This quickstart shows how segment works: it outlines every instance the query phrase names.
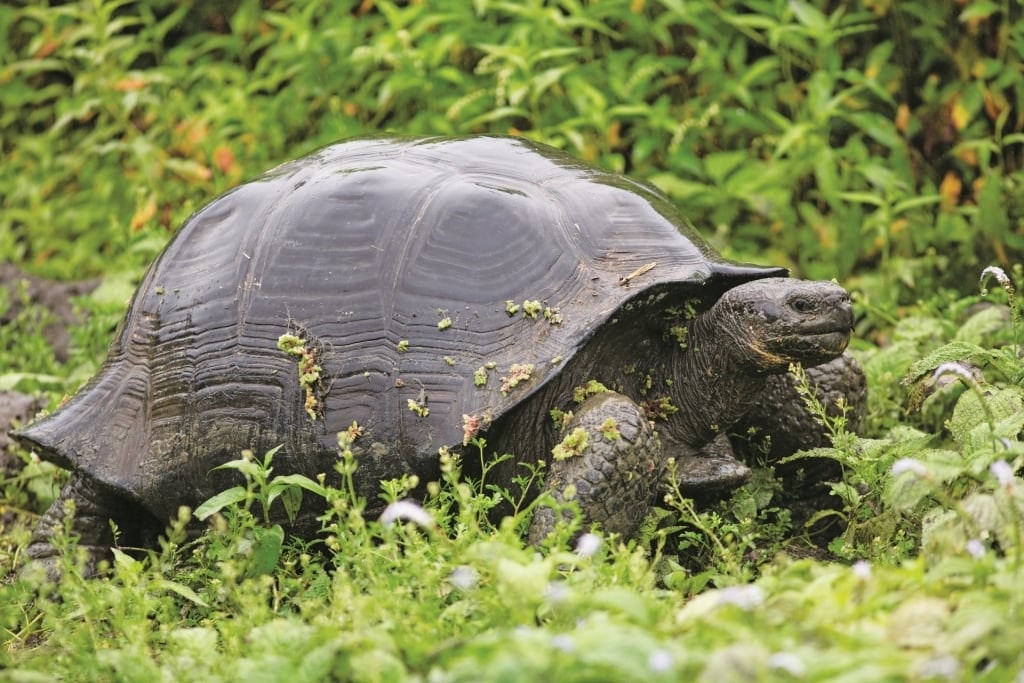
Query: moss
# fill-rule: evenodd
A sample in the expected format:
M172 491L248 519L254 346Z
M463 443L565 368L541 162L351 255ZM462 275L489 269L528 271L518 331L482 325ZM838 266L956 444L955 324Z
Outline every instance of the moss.
M688 331L688 327L685 325L674 325L669 328L669 336L675 340L677 344L681 349L687 349Z
M554 408L549 411L549 414L556 430L561 430L565 423L573 417L573 413L570 411L563 411L557 408Z
M670 415L677 413L679 409L671 401L670 397L658 397L644 403L643 408L646 415L652 419L666 420Z
M586 385L580 387L576 387L573 392L573 398L574 402L581 403L591 396L597 394L607 392L608 388L603 384L595 380L589 380Z
M607 417L599 429L604 438L609 441L621 440L621 434L618 429L616 421L611 417Z
M520 309L520 306L512 300L507 300L506 302L505 311L510 317L515 315Z
M322 407L316 394L317 386L321 379L322 368L317 362L317 350L311 347L306 340L296 334L286 333L279 337L277 343L278 348L290 356L298 359L298 383L305 393L304 408L311 419L316 419Z
M522 305L522 308L524 315L532 319L536 319L544 310L540 301L536 300L525 300Z
M487 371L485 367L482 366L475 371L474 372L474 385L478 387L486 386L487 380Z
M589 444L589 439L587 431L582 427L577 427L552 449L552 455L555 460L562 460L580 455L583 453Z
M418 401L414 399L408 399L407 404L409 410L420 417L427 417L429 414L429 409L426 405L425 400Z
M534 364L513 364L508 375L501 377L501 391L502 395L506 395L515 387L521 383L525 382L531 378L534 368Z
M396 348L399 353L403 353L407 352L409 348L409 344L408 340L402 340L397 343Z

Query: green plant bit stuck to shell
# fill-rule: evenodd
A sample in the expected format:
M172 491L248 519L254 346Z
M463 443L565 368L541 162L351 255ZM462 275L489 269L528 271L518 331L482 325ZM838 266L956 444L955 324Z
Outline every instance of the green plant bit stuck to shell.
M295 334L287 333L280 336L277 343L278 349L299 360L298 372L299 376L299 385L305 390L305 398L304 407L310 418L315 420L320 409L320 403L316 396L316 385L321 378L322 367L316 363L316 350L309 348L305 340Z
M534 364L513 364L510 369L509 375L501 377L501 391L502 395L506 395L517 385L530 379L534 369Z
M507 300L505 303L505 311L510 317L515 315L520 309L520 306L512 300Z
M536 300L525 300L522 305L522 308L524 315L532 319L536 319L543 311L543 307L540 301Z
M454 366L455 364L455 360L453 357L449 356L444 356L443 359L444 363L448 366Z
M438 314L442 316L437 325L438 329L443 331L451 327L452 323L452 319L447 313L443 311L439 311Z
M573 414L572 411L564 411L558 408L554 408L549 411L549 414L556 430L561 430L565 423L572 418Z
M582 454L589 444L589 438L586 430L582 427L577 427L558 444L552 450L552 455L555 460L562 460Z
M402 340L397 343L396 348L399 353L403 353L407 352L409 348L409 344L408 340Z
M474 385L478 387L486 386L487 382L487 371L485 367L481 366L481 367L474 371Z
M600 428L600 432L605 439L609 441L615 441L621 439L621 435L618 429L617 423L614 418L608 417L602 424Z
M414 399L408 399L407 404L409 410L420 417L427 417L429 414L429 408L426 406L425 401L418 401Z
M545 319L552 325L561 324L563 320L558 308L545 307L543 313Z
M676 325L669 328L669 334L676 342L681 349L687 349L687 343L689 330L687 326L683 325Z
M607 387L600 382L593 380L589 380L586 385L580 387L576 387L573 392L573 400L578 404L583 403L587 398L596 394L603 393L608 391Z
M653 419L666 420L669 416L678 412L678 407L674 405L669 397L659 397L646 402L643 405L644 412L649 418Z

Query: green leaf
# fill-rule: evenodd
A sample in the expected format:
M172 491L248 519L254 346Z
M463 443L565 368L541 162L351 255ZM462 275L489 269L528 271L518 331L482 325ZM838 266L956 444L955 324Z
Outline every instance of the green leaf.
M1003 180L1000 171L991 171L984 176L984 181L978 197L978 213L974 223L983 234L995 239L998 239L1010 231L1010 226L1007 214L1007 203L1003 196L1002 188Z
M327 497L327 489L323 486L302 474L278 475L273 478L270 485L270 489L273 490L278 487L284 488L289 487L298 487L306 490L316 495L323 497Z
M911 365L902 383L908 385L934 370L943 364L976 359L987 356L990 352L976 344L960 341L955 341L944 345L933 351Z
M193 515L198 519L202 521L224 508L240 502L246 499L249 493L245 487L237 486L221 492L215 495L197 507Z
M266 505L269 511L276 499L280 498L285 509L286 514L290 522L293 522L301 506L303 494L302 489L296 486L289 485L285 486L277 486L271 484L267 498Z
M235 470L240 472L248 479L253 479L258 477L266 471L262 464L250 458L243 457L235 460L229 461L213 468L215 470Z
M177 582L165 579L155 581L156 586L177 594L195 604L204 607L210 606L190 588Z
M743 151L725 151L708 155L704 160L704 165L707 175L717 184L723 184L729 175L743 164L749 157L747 152Z
M264 527L255 527L252 532L253 536L252 553L249 565L245 575L250 578L270 573L276 568L282 552L284 536L283 528L278 524L268 528Z
M809 3L802 0L789 0L789 6L800 23L806 26L816 33L828 33L830 29L826 16L818 9ZM826 36L819 36L823 38Z

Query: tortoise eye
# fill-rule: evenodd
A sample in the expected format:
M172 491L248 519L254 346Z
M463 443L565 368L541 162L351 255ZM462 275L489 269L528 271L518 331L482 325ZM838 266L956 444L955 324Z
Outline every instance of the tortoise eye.
M812 302L805 298L796 298L791 302L791 306L797 313L809 313L814 310L814 306Z

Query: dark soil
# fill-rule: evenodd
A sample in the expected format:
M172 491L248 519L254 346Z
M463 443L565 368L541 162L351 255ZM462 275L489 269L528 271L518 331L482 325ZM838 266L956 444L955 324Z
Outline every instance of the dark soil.
M11 263L0 263L0 289L7 289L9 293L7 299L11 304L7 310L0 312L0 325L5 325L14 320L26 305L38 305L51 313L51 321L44 329L44 337L52 348L56 359L64 363L68 358L69 337L68 327L80 322L71 298L87 294L99 285L98 279L69 283L46 280L25 273Z

